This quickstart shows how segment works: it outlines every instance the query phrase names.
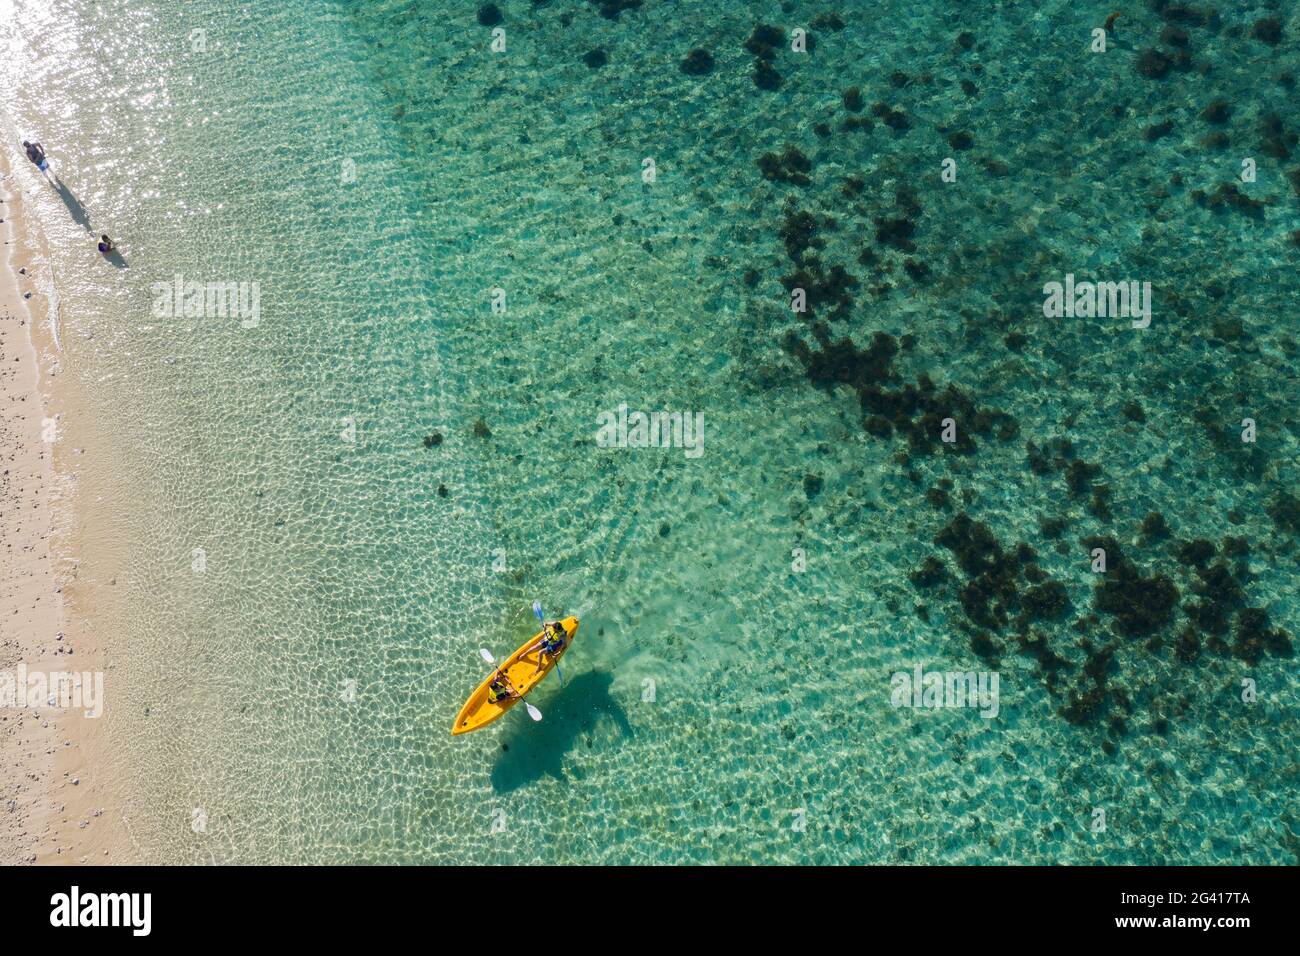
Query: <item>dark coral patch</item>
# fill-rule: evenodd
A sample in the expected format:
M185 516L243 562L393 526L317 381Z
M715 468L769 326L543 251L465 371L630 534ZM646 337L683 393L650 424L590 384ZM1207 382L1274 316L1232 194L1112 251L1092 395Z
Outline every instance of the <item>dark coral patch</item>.
M1031 440L1026 440L1027 460L1031 471L1035 474L1041 476L1050 474L1053 470L1053 461L1046 448L1041 447Z
M818 387L828 389L838 384L845 384L859 390L882 381L889 376L891 363L898 350L897 341L886 333L876 332L867 349L858 349L848 336L832 343L826 329L819 324L812 330L821 348L815 352L793 332L786 338L785 347L801 361L811 382Z
M1216 130L1198 140L1198 144L1208 149L1219 150L1225 149L1232 143L1230 138L1223 130ZM1182 186L1181 177L1175 173L1175 184Z
M1119 554L1117 545L1111 541L1115 553L1106 550L1111 563L1094 588L1094 603L1097 609L1113 616L1120 633L1130 637L1148 636L1164 628L1172 619L1180 598L1179 590L1166 575L1157 573L1147 576L1130 560Z
M1107 483L1093 485L1092 494L1089 504L1089 512L1099 519L1106 520L1112 516L1109 505L1111 494L1111 488Z
M1217 125L1225 124L1231 116L1232 110L1227 100L1220 98L1212 101L1200 114L1200 118L1210 123Z
M1286 491L1281 491L1265 505L1266 512L1274 522L1279 529L1295 534L1300 534L1300 498Z
M624 11L641 8L642 0L589 0L596 7L603 18L617 21Z
M1079 644L1085 655L1085 663L1076 685L1068 691L1066 705L1059 709L1058 713L1072 724L1080 725L1093 723L1109 712L1112 704L1125 711L1130 710L1130 701L1122 688L1111 688L1107 686L1107 678L1114 667L1115 649L1113 645L1096 646L1086 639ZM1112 732L1123 733L1124 727L1123 718L1118 714L1112 714L1109 722Z
M1275 112L1269 112L1262 116L1260 122L1260 150L1267 156L1278 159L1288 159L1298 142L1297 133L1287 130L1280 115Z
M1055 539L1061 537L1068 528L1069 522L1067 518L1061 517L1050 517L1044 516L1039 521L1040 530L1044 537Z
M1055 672L1069 670L1072 666L1069 661L1051 648L1045 635L1036 629L1030 629L1018 637L1019 652L1038 660L1040 674L1050 679L1054 677Z
M781 155L770 151L759 157L757 164L764 178L770 181L787 182L804 187L810 185L811 180L808 174L812 171L813 164L804 153L793 145L787 145Z
M775 58L776 48L784 44L785 38L785 33L783 29L765 24L758 24L744 44L746 50L763 60L771 60Z
M884 388L894 377L890 367L899 345L889 333L877 332L867 349L859 349L848 336L834 342L825 323L814 323L813 335L821 349L814 350L793 331L785 339L785 348L801 362L810 381L819 388L830 389L837 385L848 385L857 391L862 408L866 431L884 437L896 430L906 436L912 451L927 453L940 444L944 419L952 418L958 424L957 441L943 446L960 454L971 454L976 446L970 434L996 434L1003 440L1013 437L1019 425L1004 412L977 407L970 397L951 384L941 390L924 374L914 382L895 389Z
M939 484L928 489L925 496L928 503L933 507L939 510L949 510L952 505L951 496L948 489Z
M1160 36L1161 41L1167 45L1177 47L1185 47L1189 44L1190 40L1189 34L1180 27L1173 24L1166 24L1162 30Z
M1227 633L1230 614L1242 606L1245 600L1244 591L1225 563L1219 562L1214 565L1197 569L1197 579L1191 588L1198 599L1188 603L1185 608L1188 618L1205 633L1220 635Z
M1193 200L1199 205L1216 211L1226 209L1234 210L1254 219L1263 219L1266 202L1251 198L1234 183L1226 182L1218 184L1213 192L1207 195L1203 190L1195 190L1192 194Z
M710 52L699 47L690 51L683 60L680 67L683 73L693 76L702 76L711 73L714 68L714 59Z
M1152 8L1168 23L1178 23L1194 27L1207 28L1218 30L1220 23L1219 15L1215 10L1208 8L1200 9L1180 3L1173 3L1168 0L1150 0Z
M928 556L917 569L908 576L914 586L920 589L928 589L944 581L948 575L947 569L943 562L933 556Z
M1290 636L1286 631L1271 626L1267 612L1259 608L1248 608L1238 613L1232 651L1233 655L1253 665L1257 663L1266 651L1280 657L1289 658L1294 654Z
M1213 543L1204 539L1197 539L1179 543L1175 552L1178 559L1182 564L1193 566L1202 566L1215 555L1216 549Z
M1145 542L1159 541L1168 537L1170 530L1163 515L1158 512L1150 512L1143 520L1141 527L1141 535Z
M1070 609L1071 605L1067 590L1059 581L1048 581L1043 584L1028 589L1022 597L1022 605L1025 615L1031 620L1052 620L1059 619Z
M1249 543L1245 537L1225 536L1221 543L1221 553L1226 558L1234 557L1241 558L1249 557L1250 551L1250 547Z
M1201 655L1201 643L1200 636L1193 627L1187 626L1179 635L1175 643L1174 649L1176 657L1184 663L1194 663Z
M815 259L810 258L807 264L781 279L782 284L791 292L800 289L804 290L809 315L815 315L824 307L829 307L828 317L834 320L847 318L854 303L852 292L859 285L858 280L840 265L833 265L827 270Z
M952 551L960 567L968 576L973 577L994 571L1003 560L1002 550L987 524L974 521L965 512L961 512L936 536L935 543Z
M1020 564L1018 557L1004 552L986 524L973 520L963 511L935 536L935 543L952 551L968 580L958 593L958 600L968 620L977 627L999 632L1008 625L1010 613L1019 609L1019 586L1017 581Z
M753 80L756 87L766 91L776 91L783 85L783 79L779 72L765 60L756 60L754 69Z
M1087 463L1080 459L1069 462L1066 472L1066 482L1072 497L1080 497L1089 492L1092 488L1093 481L1102 474L1100 466Z
M920 283L928 281L930 277L930 268L924 263L914 259L908 259L904 261L904 270L909 277L914 281Z
M888 126L899 133L907 131L912 125L904 112L892 108L883 102L879 102L873 106L873 114Z
M893 432L893 428L888 418L880 415L865 416L863 424L864 430L869 434L881 438L888 438L892 436Z
M833 222L818 218L808 212L799 210L790 201L786 207L783 222L779 230L779 234L784 243L788 257L796 265L803 265L809 251L822 248L826 243L819 234L823 228L833 228ZM760 166L766 161L760 158Z
M1167 119L1147 127L1144 130L1144 138L1149 142L1157 141L1172 132L1174 125L1171 120Z
M1281 40L1283 33L1283 26L1279 17L1266 17L1255 22L1251 30L1251 37L1269 45L1277 45Z
M916 227L915 223L907 218L893 218L883 217L875 219L876 229L876 242L909 252L913 252L916 248L911 239Z
M1149 48L1142 51L1138 56L1135 62L1135 68L1140 75L1150 78L1160 79L1168 75L1174 64L1173 58L1169 54L1154 48Z
M1078 686L1069 692L1067 704L1058 709L1058 714L1072 724L1081 725L1092 723L1105 712L1108 700L1108 694L1104 683L1094 681L1091 685L1081 681Z
M998 645L987 632L979 631L972 635L970 644L972 651L984 660L996 666L1000 655L1000 649Z
M941 390L923 373L916 381L893 389L884 387L883 380L860 387L858 392L868 431L874 434L887 432L879 423L882 419L907 438L911 452L929 454L941 444L944 450L969 455L978 449L971 434L986 436L994 433L1001 440L1008 440L1016 435L1019 426L1012 417L1001 411L979 408L970 397L951 384ZM956 427L955 441L944 441L945 423L949 418Z

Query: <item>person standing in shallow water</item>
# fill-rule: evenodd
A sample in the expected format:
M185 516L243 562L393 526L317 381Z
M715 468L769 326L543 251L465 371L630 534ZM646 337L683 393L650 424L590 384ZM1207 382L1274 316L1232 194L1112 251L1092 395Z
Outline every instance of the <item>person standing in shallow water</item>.
M113 243L109 236L105 234L101 234L100 240L97 247L99 252L106 256L113 252L115 248Z
M41 172L45 172L48 168L48 160L40 143L36 142L23 141L23 146L29 159L34 163Z

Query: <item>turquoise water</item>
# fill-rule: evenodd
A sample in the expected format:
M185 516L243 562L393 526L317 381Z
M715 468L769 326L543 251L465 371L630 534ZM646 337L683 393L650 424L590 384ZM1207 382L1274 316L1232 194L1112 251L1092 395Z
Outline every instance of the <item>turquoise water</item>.
M119 476L114 625L110 727L135 787L122 814L145 861L732 863L1296 863L1296 675L1287 645L1296 628L1296 292L1296 147L1290 115L1300 24L1284 20L1278 43L1250 35L1265 7L1208 17L1165 3L1124 12L1105 54L1087 50L1108 5L847 5L763 4L646 3L620 12L587 2L499 3L504 52L472 5L405 2L273 4L76 3L3 7L21 81L2 100L11 132L42 138L75 203L48 189L39 206L59 281L65 366L86 387L102 456L84 466ZM583 619L563 672L530 697L543 712L452 740L450 720L482 674L479 646L503 656L529 636L532 599ZM890 675L914 668L999 673L999 716L891 707ZM1043 284L1066 276L1153 284L1153 320L1043 317ZM599 447L597 416L620 407L702 413L705 449ZM260 319L156 317L152 283L193 280L258 283ZM119 240L127 269L98 262L74 210ZM694 48L711 52L709 73L680 69ZM811 289L812 313L791 312L794 286ZM775 91L755 83L757 61L783 78ZM1112 562L1104 579L1089 567L1099 541ZM815 37L810 53L790 50L794 27ZM962 438L949 448L937 434L950 414ZM1256 182L1237 180L1245 155L1257 160Z

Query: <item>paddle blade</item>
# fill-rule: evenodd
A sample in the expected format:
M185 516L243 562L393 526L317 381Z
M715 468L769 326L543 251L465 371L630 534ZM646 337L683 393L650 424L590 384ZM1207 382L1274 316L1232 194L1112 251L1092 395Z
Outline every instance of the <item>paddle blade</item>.
M535 706L524 700L524 705L529 715L533 721L542 721L542 714Z
M544 620L542 605L540 601L535 601L533 605L533 611L541 623L545 623L545 618Z
M480 648L479 653L484 661L489 664L496 664L495 659L491 652L485 648Z

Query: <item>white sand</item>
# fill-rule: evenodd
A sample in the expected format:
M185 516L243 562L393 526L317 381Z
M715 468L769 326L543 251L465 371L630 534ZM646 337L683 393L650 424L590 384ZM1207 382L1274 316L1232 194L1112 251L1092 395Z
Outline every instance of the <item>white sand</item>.
M105 652L85 609L76 607L79 529L85 504L74 493L77 476L61 467L76 451L66 447L75 429L75 402L61 385L59 353L49 318L52 284L40 229L27 209L27 198L46 185L26 160L18 143L0 145L0 235L4 243L0 261L0 526L0 671L15 674L22 663L31 671L104 672ZM115 780L102 718L87 718L83 708L11 706L0 700L0 863L83 863L132 862L137 858L113 796L126 781ZM106 706L125 706L113 697L111 674L104 674Z

